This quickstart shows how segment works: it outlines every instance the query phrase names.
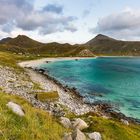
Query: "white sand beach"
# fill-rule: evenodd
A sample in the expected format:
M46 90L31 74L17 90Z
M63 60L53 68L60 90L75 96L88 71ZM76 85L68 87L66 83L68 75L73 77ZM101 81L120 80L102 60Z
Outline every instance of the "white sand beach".
M24 67L28 68L29 67L34 68L40 65L41 64L48 62L61 61L68 60L72 60L87 59L93 59L97 57L57 57L55 58L46 58L34 60L27 61L21 62L18 64L22 67Z

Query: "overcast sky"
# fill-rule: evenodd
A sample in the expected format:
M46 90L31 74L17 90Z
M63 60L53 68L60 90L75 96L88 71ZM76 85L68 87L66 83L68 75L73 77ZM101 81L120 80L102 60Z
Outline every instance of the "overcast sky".
M19 34L23 34L42 42L54 42L52 41L63 43L67 42L70 43L83 43L89 40L95 36L100 33L119 39L128 40L140 40L140 0L0 0L0 39L4 37L15 37Z

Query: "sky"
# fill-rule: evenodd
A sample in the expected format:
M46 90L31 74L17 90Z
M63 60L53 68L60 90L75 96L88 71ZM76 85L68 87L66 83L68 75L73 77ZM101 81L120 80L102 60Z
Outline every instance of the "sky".
M84 43L95 37L98 34L102 34L107 35L114 38L124 40L140 40L140 0L0 0L0 39L7 37L15 37L20 34L21 35L26 35L32 38L41 42L55 42L76 44L77 43Z

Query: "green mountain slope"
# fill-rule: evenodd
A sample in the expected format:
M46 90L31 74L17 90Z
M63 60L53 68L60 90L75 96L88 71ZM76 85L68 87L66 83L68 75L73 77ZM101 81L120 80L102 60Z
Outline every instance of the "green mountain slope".
M107 36L99 34L100 35L98 35L93 39L87 42L85 45L86 46L94 53L96 54L107 55L133 55L135 56L140 55L140 42L136 41L126 41L116 40Z
M94 56L94 54L99 55L126 55L139 56L140 54L140 42L138 41L125 41L117 40L101 34L99 34L94 38L86 43L81 45L71 45L67 43L63 44L57 43L56 42L50 43L42 43L34 40L26 36L22 35L20 35L15 38L5 38L0 41L0 51L7 51L15 53L26 54L26 55L31 54L37 56Z
M16 53L29 54L39 55L44 56L82 56L80 55L86 48L82 45L71 45L67 43L65 44L55 43L41 43L32 39L29 38L29 37L22 35L20 35L15 38L7 38L0 41L0 51L8 51ZM88 56L92 56L92 53L88 53L91 54ZM89 55L87 54L86 54L87 56Z

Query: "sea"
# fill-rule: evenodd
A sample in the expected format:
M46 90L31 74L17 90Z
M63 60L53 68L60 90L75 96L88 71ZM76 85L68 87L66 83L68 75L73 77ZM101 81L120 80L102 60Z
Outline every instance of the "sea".
M99 57L95 58L84 59L74 60L64 60L52 62L44 64L41 64L39 67L47 71L49 75L65 85L66 85L72 88L75 87L82 97L85 102L94 103L98 102L107 103L111 104L115 111L120 112L124 114L128 117L132 117L138 119L140 119L140 57Z

